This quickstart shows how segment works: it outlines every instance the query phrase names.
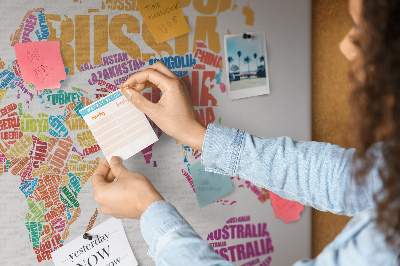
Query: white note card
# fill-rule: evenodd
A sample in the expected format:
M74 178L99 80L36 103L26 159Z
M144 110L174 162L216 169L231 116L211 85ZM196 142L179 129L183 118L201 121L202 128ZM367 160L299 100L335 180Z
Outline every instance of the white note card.
M83 235L73 240L59 249L51 253L53 261L56 266L112 266L116 265L121 266L134 266L138 265L137 261L128 242L121 220L111 218L94 228L88 232L92 236L92 240L84 239Z
M157 141L158 139L144 113L135 107L119 90L113 93L80 110L80 114L86 122L108 162L112 156L118 156L123 160L127 159Z

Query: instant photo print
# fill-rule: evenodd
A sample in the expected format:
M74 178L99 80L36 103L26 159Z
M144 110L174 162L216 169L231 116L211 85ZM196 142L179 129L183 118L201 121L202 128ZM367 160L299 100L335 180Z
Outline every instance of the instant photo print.
M234 34L224 36L225 56L226 66L228 81L228 96L230 100L262 95L270 93L269 82L267 56L265 34L265 32L248 32L244 33Z

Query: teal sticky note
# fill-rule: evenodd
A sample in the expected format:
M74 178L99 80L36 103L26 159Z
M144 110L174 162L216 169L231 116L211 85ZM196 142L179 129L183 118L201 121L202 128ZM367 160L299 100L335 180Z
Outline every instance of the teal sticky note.
M193 181L193 183L200 208L201 208L209 204L227 194L231 192L233 189L232 183L230 177L223 175L205 171L205 167L199 161L195 163L190 165L190 171Z

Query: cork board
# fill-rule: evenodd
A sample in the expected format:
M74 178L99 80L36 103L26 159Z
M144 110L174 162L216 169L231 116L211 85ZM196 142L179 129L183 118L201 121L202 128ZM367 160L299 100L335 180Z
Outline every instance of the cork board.
M347 34L351 27L351 19L348 13L348 1L344 0L335 1L323 0L313 1L312 6L313 17L312 22L313 46L312 50L313 54L312 59L313 66L312 75L312 84L313 88L312 99L312 137L314 141L328 142L348 148L352 147L352 142L349 137L350 133L349 127L350 121L350 108L348 102L349 96L351 89L351 85L347 77L350 65L340 51L338 46L343 37ZM315 257L322 251L325 246L333 240L349 220L348 217L321 212L313 209L312 218L312 256Z
M2 2L1 16L0 45L2 49L0 56L0 91L2 115L10 115L12 122L3 137L7 140L6 155L0 157L1 180L0 195L0 251L0 260L6 265L37 264L52 265L51 252L83 234L90 223L96 226L110 218L100 212L94 200L90 179L92 172L103 157L100 147L80 116L81 108L113 92L134 72L142 70L160 59L187 83L197 113L203 124L214 123L242 129L253 135L268 137L289 136L296 140L311 141L311 0L295 1L254 0L220 1L186 0L179 1L192 32L160 44L156 43L136 6L137 1L103 0L88 1L60 0L55 6L51 0L19 0ZM275 218L268 191L239 178L231 178L234 191L200 210L190 173L190 165L201 159L199 152L168 136L152 124L160 140L124 162L129 169L147 176L167 201L172 202L198 233L228 260L235 264L292 265L300 259L311 257L311 207L306 207L299 220L287 224ZM223 35L265 30L271 94L230 101L226 91L227 74L217 62L224 56ZM20 78L13 45L23 40L60 41L60 49L65 67L69 69L68 76L61 88L39 92ZM155 263L146 255L148 247L140 231L139 221L124 219L123 223L129 241L139 265L151 265ZM266 228L260 233L241 235L232 233L223 237L219 232L232 223L249 228ZM259 67L261 57L259 53L238 48L243 54L234 58L234 63L244 62L245 54L253 61L247 65L248 71ZM161 98L157 88L148 88L142 95L154 102ZM35 148L41 160L30 167L29 153ZM237 247L250 249L249 256L236 256ZM259 252L251 252L253 243L264 249ZM199 51L208 56L200 59ZM91 218L98 213L95 223Z

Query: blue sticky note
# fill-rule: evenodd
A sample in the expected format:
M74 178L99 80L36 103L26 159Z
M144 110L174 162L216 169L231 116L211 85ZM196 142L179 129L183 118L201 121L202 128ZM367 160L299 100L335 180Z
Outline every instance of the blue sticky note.
M190 165L190 169L196 194L199 204L200 208L201 208L209 204L227 194L231 192L233 189L232 183L230 177L223 175L205 171L205 167L199 161L195 163Z

